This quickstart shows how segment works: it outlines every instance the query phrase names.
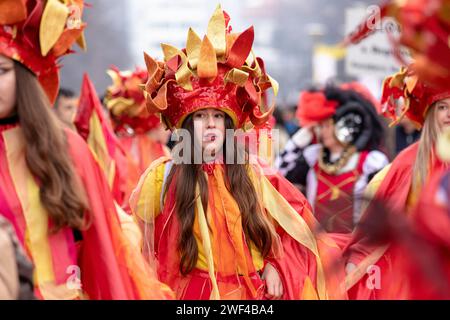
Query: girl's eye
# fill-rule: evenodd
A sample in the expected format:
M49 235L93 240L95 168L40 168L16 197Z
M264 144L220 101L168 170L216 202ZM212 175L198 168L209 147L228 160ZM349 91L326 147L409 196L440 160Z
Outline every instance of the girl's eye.
M215 117L218 118L223 118L224 117L223 114L216 114Z
M203 118L204 116L205 115L201 113L197 113L195 116L195 118Z
M438 110L445 110L449 107L448 106L444 104L440 104L439 106L438 104Z

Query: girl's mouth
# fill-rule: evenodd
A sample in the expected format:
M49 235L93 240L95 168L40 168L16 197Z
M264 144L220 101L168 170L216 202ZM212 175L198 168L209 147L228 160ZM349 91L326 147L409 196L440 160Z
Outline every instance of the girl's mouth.
M218 137L214 134L208 134L204 136L204 141L207 142L212 142L216 140L217 138Z

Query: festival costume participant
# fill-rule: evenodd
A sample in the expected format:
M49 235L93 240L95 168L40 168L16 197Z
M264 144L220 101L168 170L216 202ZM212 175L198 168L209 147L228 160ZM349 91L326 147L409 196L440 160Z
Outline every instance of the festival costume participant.
M372 177L388 163L387 157L379 150L383 132L375 107L370 98L371 94L360 90L361 86L356 87L352 83L340 88L330 84L322 91L306 91L301 93L298 106L297 116L302 127L287 144L284 152L277 160L277 168L288 180L304 189L309 202L313 205L314 214L316 218L326 231L334 233L347 234L352 232L360 217L363 191Z
M450 129L446 129L445 133L440 136L437 145L437 155L441 161L447 164L447 168L440 172L434 172L422 193L418 205L415 210L414 220L415 230L425 242L428 246L427 250L431 255L431 259L427 260L428 256L424 257L416 256L407 267L406 272L410 285L410 299L450 299L450 240L449 236L450 224L450 173L448 165L450 162ZM433 213L433 217L428 216L431 211ZM410 250L413 253L418 251ZM423 262L420 265L417 261Z
M107 179L108 185L113 196L121 227L128 239L139 249L142 239L142 235L138 226L130 214L128 203L127 185L128 177L127 156L113 130L110 122L103 111L103 107L97 94L95 88L88 75L86 73L83 78L77 115L74 123L78 133L86 142L93 155L95 160Z
M375 176L366 191L367 197L372 200L365 206L363 223L371 223L370 215L377 214L377 207L379 202L383 203L390 212L408 216L412 216L423 187L429 181L431 176L445 169L445 165L436 155L435 150L438 134L450 125L450 88L442 89L423 82L409 69L403 68L400 72L385 80L384 85L382 103L388 103L384 114L394 119L396 124L404 115L422 127L422 135L418 142L412 145L400 153L392 163ZM370 241L363 230L370 226L356 230L348 247L348 269L349 273L346 280L346 285L352 298L361 299L408 299L407 285L401 281L402 277L401 271L395 269L391 263L400 256L394 253L395 249L389 247L389 243L375 243ZM370 276L365 273L374 265L381 277L380 286L374 287L366 284ZM405 101L401 116L397 118L395 100L401 98ZM428 215L433 213L427 210Z
M146 82L148 77L147 70L137 68L134 72L128 71L121 71L115 67L107 71L114 83L108 88L105 96L104 103L110 112L114 131L127 156L126 184L125 191L125 199L129 199L132 191L136 186L140 177L153 161L163 156L170 156L170 150L165 146L170 135L170 131L166 130L161 123L160 118L148 112L146 107L144 94L140 85Z
M430 300L443 299L450 300L450 261L449 257L450 247L449 235L450 225L450 173L448 165L450 161L450 130L448 129L439 137L436 154L442 162L446 163L447 167L433 173L428 182L424 187L417 205L413 212L412 221L410 229L417 240L411 244L405 241L401 245L397 250L402 259L398 259L395 267L402 271L404 276L407 290L406 294L408 299L425 299Z
M72 90L64 88L60 88L53 110L60 120L69 128L76 130L74 125L74 121L77 111L77 107L79 103L79 100L75 93Z
M51 111L49 100L53 101L59 89L57 58L69 53L74 41L81 42L84 25L79 18L71 15L71 10L76 13L82 12L83 2L79 0L62 2L55 0L23 0L19 1L2 1L0 12L9 14L0 16L0 213L11 223L20 242L34 266L35 295L42 299L135 299L172 297L170 290L156 280L150 268L141 255L129 242L123 234L111 194L105 178L84 141L69 129L63 129Z
M417 205L412 209L409 215L391 211L392 209L384 206L382 202L377 203L381 211L368 212L363 227L367 233L366 237L371 238L373 243L389 243L388 266L393 272L382 273L376 266L371 268L378 271L371 275L374 279L367 284L371 286L378 282L376 298L383 299L422 299L433 300L450 298L450 268L449 259L450 245L448 233L450 227L449 204L449 187L450 177L448 167L450 160L450 131L447 129L445 134L441 134L437 144L436 155L447 167L443 166L433 172L420 194Z
M322 233L314 234L317 224L303 195L278 174L265 174L270 171L254 162L245 164L226 164L226 153L237 157L237 149L227 150L224 146L234 138L235 130L250 122L256 126L266 123L271 113L270 107L266 112L261 105L261 93L271 87L276 89L276 83L265 73L263 61L251 53L254 36L253 27L239 34L230 33L229 17L218 7L210 21L207 35L202 39L190 29L185 51L163 44L164 62L159 62L145 54L149 77L145 90L149 111L161 114L162 120L183 138L173 149L174 161L162 157L153 163L142 177L130 201L133 212L141 223L145 241L143 251L157 267L159 278L174 290L178 299L261 299L265 298L302 299L338 299L346 297L339 285L343 271L339 266L340 251L335 243ZM210 151L211 160L194 162L195 156ZM184 160L174 157L181 148ZM225 128L233 132L232 138L225 136Z

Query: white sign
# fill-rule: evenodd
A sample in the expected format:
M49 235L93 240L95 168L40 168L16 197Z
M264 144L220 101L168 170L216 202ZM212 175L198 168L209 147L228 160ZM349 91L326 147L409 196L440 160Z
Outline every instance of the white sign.
M346 10L346 35L354 32L361 22L370 15L371 19L368 22L368 28L374 28L376 31L356 45L350 44L347 49L345 71L350 76L354 76L359 78L368 76L380 78L382 79L397 72L402 67L400 63L393 53L394 50L389 37L393 39L398 39L400 35L400 26L391 18L386 18L382 20L379 17L379 10L378 6L372 6L367 8L361 7L350 8ZM401 48L401 55L403 59L409 63L412 59L407 48Z

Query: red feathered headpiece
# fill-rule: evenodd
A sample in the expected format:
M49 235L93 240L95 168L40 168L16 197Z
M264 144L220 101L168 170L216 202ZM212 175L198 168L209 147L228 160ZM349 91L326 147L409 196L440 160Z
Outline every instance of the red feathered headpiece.
M424 83L413 70L410 66L409 68L403 68L397 73L385 79L383 86L382 102L383 106L383 114L387 117L393 119L392 125L396 124L405 116L414 122L417 126L421 127L425 120L425 116L428 109L434 102L450 97L450 84L445 87L439 86L439 87ZM399 115L397 115L397 106L395 101L403 97L404 103Z
M325 95L322 91L313 92L305 91L300 93L300 95L296 115L302 128L303 127L315 124L326 119L332 117L335 113L339 102L327 99Z
M85 49L83 31L86 25L80 21L83 9L83 0L0 0L0 54L4 55L21 63L29 69L36 75L49 99L53 103L57 96L59 89L59 79L57 59L62 56L71 52L72 45L76 42Z
M249 121L257 127L266 123L273 111L273 107L265 108L262 97L264 92L272 87L276 96L278 84L266 73L262 59L254 57L251 51L254 39L254 31L252 27L241 33L237 34L230 33L231 29L228 25L229 16L218 6L209 23L207 35L202 40L191 28L188 33L186 48L182 50L163 44L164 62L156 61L145 53L145 59L149 75L149 79L145 88L148 110L153 113L160 113L167 126L171 129L181 127L182 123L187 116L198 110L208 108L215 108L223 111L231 117L236 128L241 128Z
M115 133L125 133L130 128L136 133L144 133L159 126L161 122L159 117L149 113L146 107L146 100L143 91L143 85L148 79L148 71L137 67L135 71L120 71L117 67L113 67L107 72L113 81L113 83L107 90L104 103L110 111L113 119Z

